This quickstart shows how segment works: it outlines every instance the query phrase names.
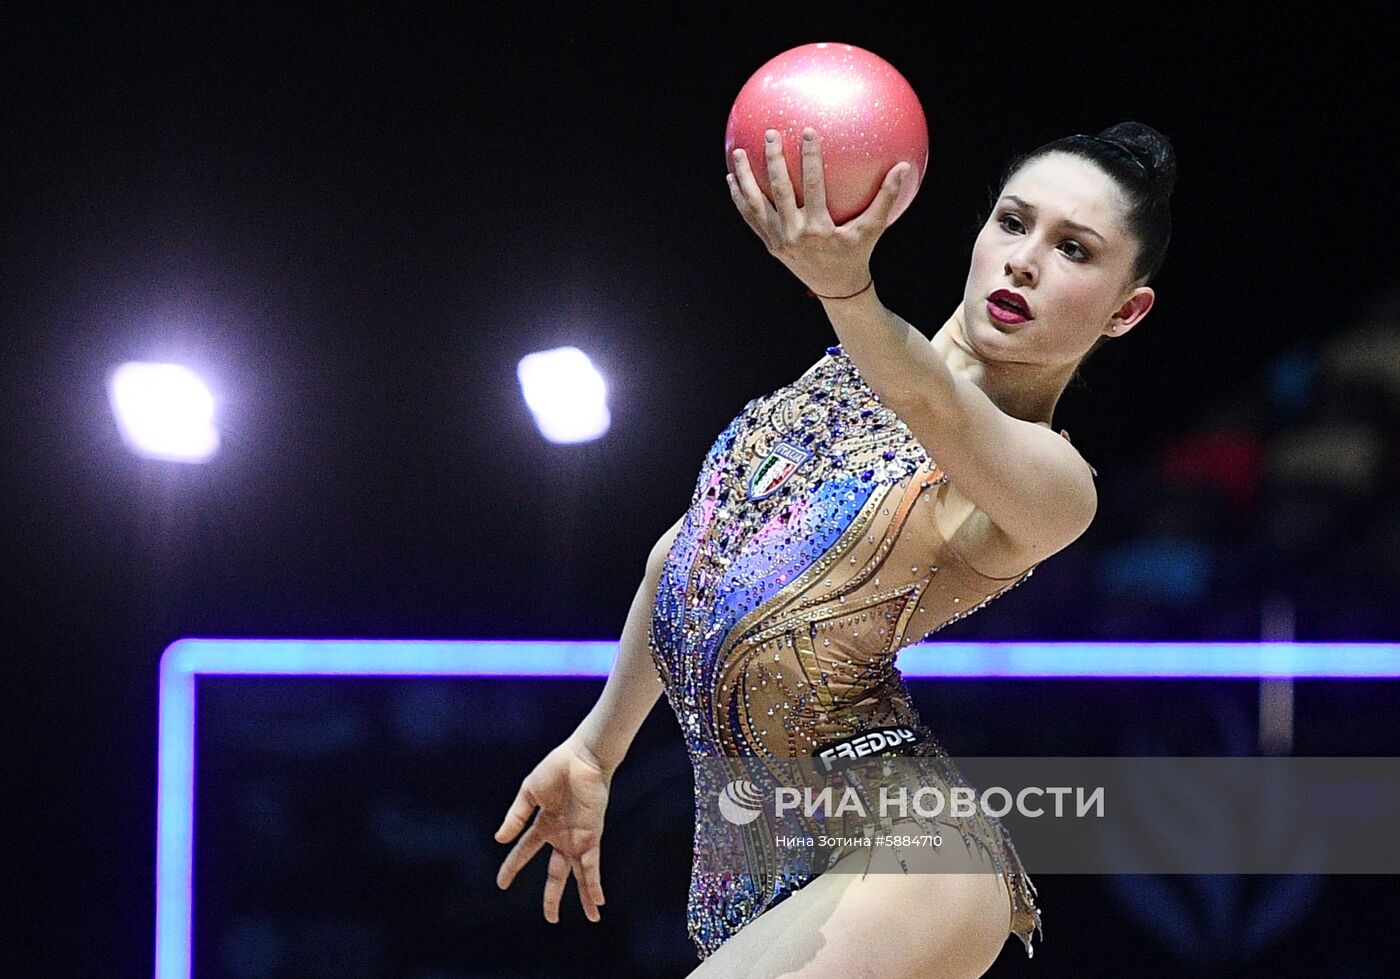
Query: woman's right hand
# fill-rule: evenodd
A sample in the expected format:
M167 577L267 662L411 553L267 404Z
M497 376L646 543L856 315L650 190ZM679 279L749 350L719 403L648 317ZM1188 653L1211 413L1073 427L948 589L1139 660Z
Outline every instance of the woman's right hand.
M495 838L498 842L507 843L519 835L537 808L539 812L499 868L497 886L506 890L519 872L546 843L552 848L544 891L543 915L551 923L558 923L560 902L570 873L575 877L583 910L590 921L600 921L599 908L604 902L600 873L600 844L612 773L601 766L586 747L572 735L543 758L523 782Z

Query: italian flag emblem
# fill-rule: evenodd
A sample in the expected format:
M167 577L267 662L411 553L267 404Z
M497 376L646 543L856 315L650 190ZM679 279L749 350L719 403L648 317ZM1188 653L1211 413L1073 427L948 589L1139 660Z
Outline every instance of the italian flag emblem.
M779 441L755 468L750 478L748 486L748 495L750 500L760 500L772 494L792 475L801 464L811 457L811 452L785 441Z

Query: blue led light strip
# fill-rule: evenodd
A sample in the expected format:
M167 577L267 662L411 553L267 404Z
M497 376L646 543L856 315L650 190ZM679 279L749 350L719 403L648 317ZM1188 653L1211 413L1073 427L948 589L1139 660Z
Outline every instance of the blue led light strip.
M617 641L184 640L172 644L161 658L157 822L156 979L188 979L191 973L193 827L195 776L196 675L324 675L606 678L614 659ZM1291 643L935 642L907 647L898 654L899 668L906 678L1277 678L1400 679L1400 643Z

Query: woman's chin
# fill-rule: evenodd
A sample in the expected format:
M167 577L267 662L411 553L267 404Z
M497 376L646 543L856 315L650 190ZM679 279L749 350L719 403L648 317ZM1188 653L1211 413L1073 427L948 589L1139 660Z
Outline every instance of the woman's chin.
M967 325L967 338L970 345L975 349L988 352L1014 349L1018 345L1012 333L1000 327L983 313Z

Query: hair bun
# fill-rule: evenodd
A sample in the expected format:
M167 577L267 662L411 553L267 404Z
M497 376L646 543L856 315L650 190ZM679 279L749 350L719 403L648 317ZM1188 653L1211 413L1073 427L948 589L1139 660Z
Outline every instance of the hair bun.
M1149 125L1133 121L1117 123L1098 134L1099 138L1116 144L1137 158L1152 176L1155 186L1163 197L1170 197L1176 180L1176 163L1175 152L1169 139Z

